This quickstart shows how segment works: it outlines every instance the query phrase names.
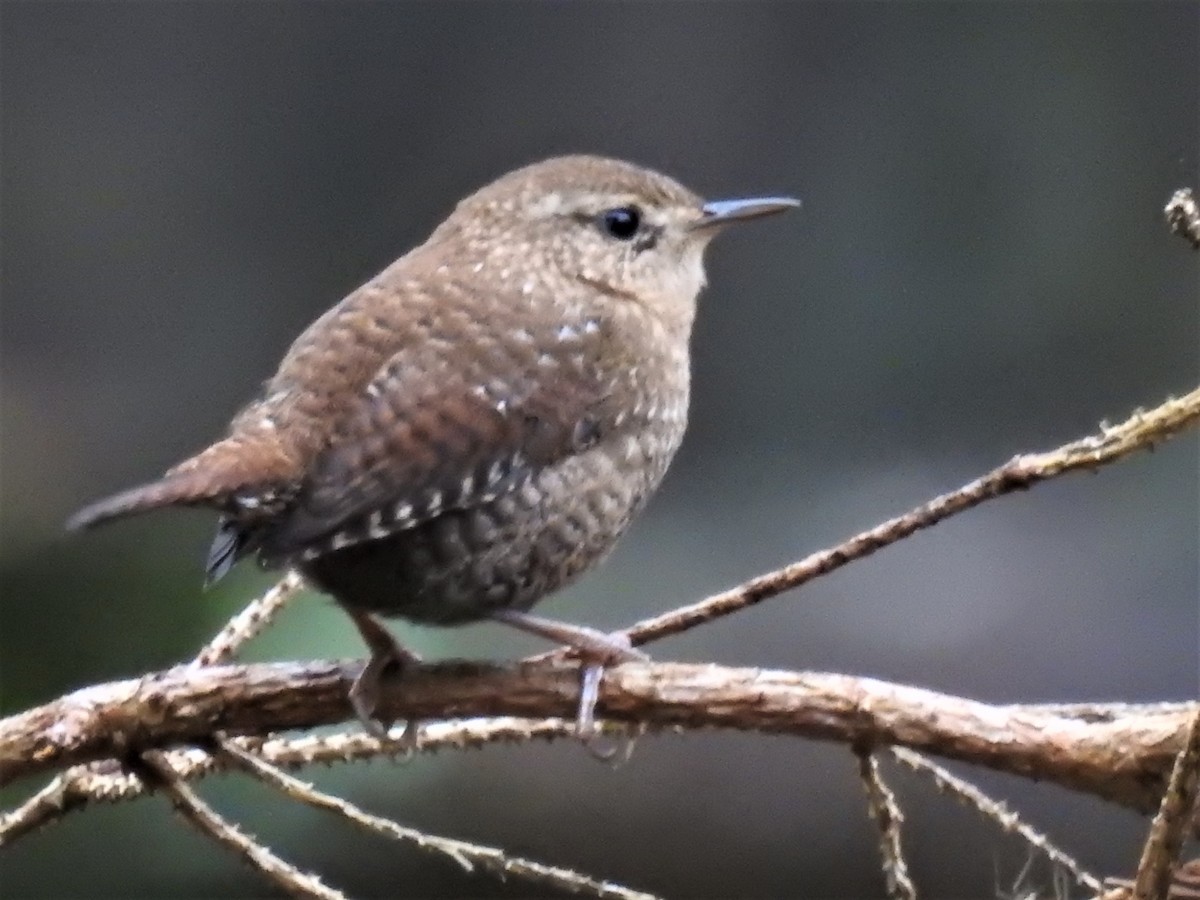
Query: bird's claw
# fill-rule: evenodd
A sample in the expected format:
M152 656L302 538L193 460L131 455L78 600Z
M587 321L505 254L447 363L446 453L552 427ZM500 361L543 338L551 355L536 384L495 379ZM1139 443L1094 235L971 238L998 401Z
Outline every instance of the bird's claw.
M404 667L421 660L417 655L401 647L390 633L369 614L349 610L352 619L371 652L369 659L349 689L348 698L356 716L370 735L383 742L391 741L388 730L394 720L377 715L383 679L389 668L394 667L402 671ZM407 720L398 740L404 753L410 753L416 749L418 728L415 720Z
M587 650L582 650L585 656L580 673L581 686L576 718L576 733L587 751L598 760L616 765L627 761L632 752L634 742L632 736L626 735L619 741L606 740L594 717L599 698L599 692L606 665L614 663L649 661L649 655L633 647L628 635L622 632L608 634L596 633L603 637L610 651L604 659L586 659L592 654Z

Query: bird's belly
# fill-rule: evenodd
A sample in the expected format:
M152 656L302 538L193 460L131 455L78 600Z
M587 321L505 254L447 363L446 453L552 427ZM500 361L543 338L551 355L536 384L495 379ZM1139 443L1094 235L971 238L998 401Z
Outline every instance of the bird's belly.
M586 451L543 469L522 487L477 508L447 512L421 526L331 552L300 565L307 578L343 605L423 623L449 625L475 621L500 608L526 609L604 559L661 479L682 437L682 422L676 427L649 429L638 434L614 435Z

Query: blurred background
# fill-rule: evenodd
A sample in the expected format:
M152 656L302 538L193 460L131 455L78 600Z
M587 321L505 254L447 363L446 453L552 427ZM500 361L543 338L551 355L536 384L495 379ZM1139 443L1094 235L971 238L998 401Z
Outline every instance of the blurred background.
M180 662L272 578L247 566L209 593L199 589L212 516L171 512L68 538L60 523L79 504L150 477L217 436L307 322L431 231L458 198L513 166L567 151L621 156L664 170L709 197L782 192L803 197L801 212L737 230L714 245L694 343L694 401L689 436L659 495L605 568L540 608L547 615L613 629L827 546L1025 451L1052 447L1198 383L1197 257L1161 223L1161 209L1173 189L1198 180L1197 4L517 3L4 3L1 14L3 232L0 673L5 714L88 684ZM887 678L991 701L1174 700L1198 692L1198 444L1195 432L1089 477L1073 476L991 503L800 590L652 649L657 658L835 671ZM641 739L629 765L610 771L570 742L308 773L321 785L411 825L505 848L676 897L882 897L874 839L852 758L843 747L757 735L706 733ZM265 885L181 824L158 798L78 814L0 855L6 896L260 896ZM374 839L232 777L202 784L203 795L274 847L356 896L524 896L532 893ZM899 775L911 864L926 897L995 896L1012 888L1027 852L917 780ZM1146 821L1056 788L973 773L1101 875L1133 871ZM352 627L323 597L305 596L246 655L253 660L361 655ZM430 656L513 657L541 646L496 626L424 631L397 623L402 640ZM10 807L38 786L26 782L0 794ZM1035 865L1029 883L1049 889L1051 872Z

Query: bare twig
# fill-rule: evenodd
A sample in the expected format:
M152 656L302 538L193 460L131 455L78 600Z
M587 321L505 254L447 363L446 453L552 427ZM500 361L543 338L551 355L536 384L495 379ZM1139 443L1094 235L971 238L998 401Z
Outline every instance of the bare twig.
M1148 411L1135 413L1117 426L1104 427L1097 433L1045 452L1020 455L976 480L838 544L775 571L753 578L742 585L634 624L624 632L635 646L655 641L730 614L797 587L995 497L1029 488L1038 483L1073 471L1089 471L1118 460L1140 449L1148 449L1193 424L1200 416L1200 387L1177 399L1171 399Z
M1175 760L1169 782L1163 795L1161 805L1148 833L1133 889L1134 900L1166 900L1171 885L1172 870L1179 855L1187 828L1191 819L1197 795L1200 760L1200 712L1191 721L1186 740Z
M110 761L72 769L66 774L77 773L65 785L61 775L15 810L0 816L0 847L90 802L118 802L138 798L144 791L140 780ZM572 720L499 717L423 723L415 749L417 753L480 748L493 743L513 744L575 737L575 726ZM241 737L229 739L269 763L291 769L377 759L398 754L396 741L383 742L361 731L282 738ZM1163 717L1168 726L1181 720L1187 709L1178 703L1135 704L1101 703L1093 704L1039 704L996 707L1000 713L1029 711L1095 723ZM166 751L166 759L180 778L191 781L226 769L221 759L196 747ZM393 728L393 737L398 737L401 730ZM608 723L598 722L599 727L609 727Z
M177 778L159 753L149 752L142 755L135 764L140 778L166 793L176 810L200 831L236 854L271 882L291 896L327 900L345 900L345 895L328 887L315 875L301 871L246 835L218 814Z
M91 798L88 791L79 789L79 783L71 774L77 770L73 769L58 776L15 809L0 815L0 848L10 844L21 837L46 825L70 812L85 806ZM88 767L78 767L78 771L86 772Z
M110 762L72 768L11 812L0 816L0 847L92 802L119 802L141 797L145 789L140 779ZM294 769L310 766L371 760L408 753L400 748L398 740L381 741L361 731L282 738L239 737L226 739L271 764ZM414 750L417 754L449 750L478 749L493 743L512 744L576 737L574 720L500 717L422 723ZM195 747L163 752L176 776L188 781L226 770L227 766L222 758ZM393 729L392 736L398 739L401 729ZM607 723L599 722L600 729L608 728Z
M141 794L139 778L114 764L94 763L88 766L73 767L60 775L14 810L0 816L0 847L30 832L47 825L71 811L84 807L90 799L111 800ZM195 657L192 665L207 666L229 661L243 645L269 625L275 616L305 587L298 573L290 572L264 594L251 602L232 618Z
M289 769L406 756L410 751L398 744L402 726L390 731L391 740L382 741L363 731L264 739L256 737L228 738L241 750L253 753L264 762ZM422 723L412 750L417 753L433 753L446 750L479 749L490 744L514 744L576 737L575 724L572 720L498 717ZM130 799L142 795L142 786L136 777L111 767L114 771L100 772L90 770L80 778L80 787L99 801L114 802ZM179 777L189 781L227 770L227 764L219 757L197 747L166 751L167 760Z
M1136 414L1120 425L1046 453L1018 457L993 472L955 491L865 532L840 545L692 605L640 623L628 631L632 639L642 643L692 627L710 619L727 614L801 584L958 512L998 495L1074 469L1095 467L1165 438L1191 423L1200 413L1200 389L1177 400L1171 400L1146 413ZM220 655L226 651L218 648L238 643L239 638L215 640L209 652ZM286 597L291 586L287 578L277 587L274 597ZM226 629L231 634L245 631L240 627ZM263 599L260 607L273 608ZM255 622L259 617L252 613L248 618Z
M278 614L305 587L300 574L293 571L287 573L281 580L264 594L247 605L226 624L199 653L193 665L204 666L216 665L230 661L241 647L268 626Z
M1167 900L1200 900L1200 859L1191 859L1177 866L1172 873L1166 896ZM1132 900L1135 881L1131 879L1110 877L1105 879L1106 892L1099 895L1095 900Z
M1191 243L1194 248L1200 249L1200 210L1190 188L1184 188L1176 191L1164 209L1164 215L1172 231Z
M600 881L571 870L550 866L507 854L501 849L433 835L402 826L388 819L373 815L342 799L320 791L237 747L230 741L222 749L239 767L293 799L315 807L336 812L360 828L451 858L468 873L478 868L503 877L512 877L571 893L621 900L654 900L651 895L608 882Z
M896 797L882 778L876 756L869 752L858 752L859 774L867 794L869 812L878 829L880 850L889 900L915 900L917 894L915 886L910 878L901 843L901 827L904 817Z
M571 893L622 900L652 900L650 895L592 878L577 872L507 855L499 849L431 835L367 813L349 802L320 791L289 775L242 748L237 741L222 735L217 738L218 758L227 760L293 799L337 813L355 825L451 858L470 872L476 867L502 877L514 877L556 888ZM242 646L269 625L273 619L304 587L301 576L293 570L264 595L247 606L226 625L200 653L193 665L212 666L231 659ZM377 753L388 752L384 742L371 738ZM136 776L129 781L140 788ZM85 783L79 786L85 791L90 787ZM397 743L390 745L391 751L398 747Z
M266 762L289 769L372 760L409 753L397 747L402 728L393 728L390 734L394 741L381 741L362 731L269 738L249 737L231 738L239 748L252 752ZM569 720L497 717L422 723L413 752L432 753L447 750L479 749L493 743L516 744L576 737L575 723ZM110 761L80 768L72 791L52 792L53 782L12 813L0 818L0 847L6 842L8 821L22 831L17 821L32 817L31 829L47 823L25 808L44 805L59 813L78 808L89 801L119 802L142 796L142 782ZM1178 702L1147 704L1104 703L1092 704L1033 704L996 707L1002 714L1008 711L1041 713L1095 723L1164 715L1167 722L1178 722L1185 709ZM167 761L180 778L190 781L226 770L221 758L193 746L185 749L166 751ZM599 728L614 727L614 736L626 734L625 727L598 721Z
M845 675L730 668L706 665L628 663L608 669L600 687L600 709L608 719L664 727L714 727L788 734L853 743L897 744L1075 788L1145 812L1157 807L1173 761L1197 706L1181 703L1177 717L1160 714L1098 723L1009 706L996 706L916 688ZM137 679L92 687L0 722L0 782L63 766L122 755L131 748L150 749L209 740L214 733L254 734L332 724L351 718L346 689L362 667L358 662L324 662L195 668L183 666ZM570 718L579 690L577 666L565 663L511 666L453 663L412 667L401 680L387 680L380 697L380 713L394 719L484 715Z
M895 759L913 770L931 777L939 790L952 796L996 823L1005 832L1017 835L1057 866L1068 872L1077 883L1096 893L1102 891L1102 880L1084 869L1075 859L1052 843L1048 838L1024 822L1002 802L994 800L968 781L962 779L920 754L901 747L894 747L890 749Z

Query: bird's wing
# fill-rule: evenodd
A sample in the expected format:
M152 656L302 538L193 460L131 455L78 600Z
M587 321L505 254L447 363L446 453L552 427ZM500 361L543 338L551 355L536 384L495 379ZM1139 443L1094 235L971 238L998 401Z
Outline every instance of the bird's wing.
M305 551L314 555L416 526L450 510L471 508L517 488L542 467L588 448L623 423L621 398L628 371L619 365L624 353L610 343L617 339L595 318L520 327L494 334L468 328L465 341L433 341L403 350L389 359L339 422L326 450L317 458L288 516L265 537L263 553L280 558Z

